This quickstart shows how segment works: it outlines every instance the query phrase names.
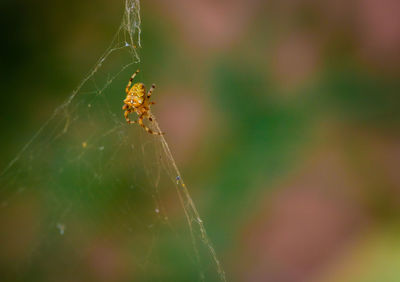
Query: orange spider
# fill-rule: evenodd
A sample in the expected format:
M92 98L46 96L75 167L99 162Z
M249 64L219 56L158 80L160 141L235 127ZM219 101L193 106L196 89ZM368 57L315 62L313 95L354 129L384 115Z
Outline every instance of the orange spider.
M154 83L146 95L145 85L142 83L136 83L130 88L131 85L134 78L139 71L138 69L131 77L127 85L125 90L127 95L124 101L123 100L124 104L122 108L125 112L124 113L125 118L128 123L131 124L138 122L148 133L158 135L162 135L165 133L159 132L154 132L143 123L143 118L147 118L151 123L153 120L150 113L150 105L156 104L153 102L148 102L155 87ZM133 113L134 111L139 117L137 121L131 121L129 118L129 114Z

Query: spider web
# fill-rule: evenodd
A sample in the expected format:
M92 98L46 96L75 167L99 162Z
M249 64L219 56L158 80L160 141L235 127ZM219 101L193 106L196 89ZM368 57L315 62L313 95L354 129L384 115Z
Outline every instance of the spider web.
M164 137L151 135L138 126L126 124L121 108L126 83L132 73L140 66L139 52L141 31L140 6L139 0L126 0L122 22L112 42L84 79L2 171L0 178L0 221L1 231L0 274L5 280L32 281L61 281L65 280L82 281L225 281L225 275L206 233L204 225L193 202ZM147 125L155 131L162 131L154 117L154 123ZM135 81L143 81L143 74L139 73ZM159 95L156 88L155 96Z

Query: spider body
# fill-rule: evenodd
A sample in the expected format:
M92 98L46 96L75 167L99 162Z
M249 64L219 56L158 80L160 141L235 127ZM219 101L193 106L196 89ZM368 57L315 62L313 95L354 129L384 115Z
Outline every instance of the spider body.
M126 97L123 102L124 102L122 109L125 111L124 114L126 121L130 124L137 123L145 129L148 133L158 135L164 134L160 132L154 132L143 123L143 119L146 118L152 122L153 120L151 116L150 109L150 105L156 104L154 102L150 102L149 100L154 89L155 89L155 85L153 84L148 92L146 93L145 85L142 83L136 83L131 87L132 82L134 78L139 71L138 69L131 77L126 87ZM134 121L130 120L129 115L132 113L136 113L138 116L138 120Z

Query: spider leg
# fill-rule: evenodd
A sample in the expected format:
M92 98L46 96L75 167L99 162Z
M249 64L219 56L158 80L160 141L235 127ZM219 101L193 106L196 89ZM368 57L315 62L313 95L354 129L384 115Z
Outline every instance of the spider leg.
M122 110L126 110L130 107L126 104L124 104L122 108Z
M136 71L134 74L133 73L127 85L125 90L127 94L129 91L129 89L135 76L136 76L139 71L139 69L137 70Z
M138 121L131 121L129 118L129 114L133 112L129 110L126 110L124 114L125 118L127 122L127 123L132 124L136 123Z
M142 126L148 133L156 135L162 135L165 133L159 132L154 132L149 128L145 125L144 126L143 119L144 115L143 114L139 117L138 121L140 126Z
M152 94L152 93L156 86L154 85L156 84L152 84L152 85L147 94L147 98L150 98Z

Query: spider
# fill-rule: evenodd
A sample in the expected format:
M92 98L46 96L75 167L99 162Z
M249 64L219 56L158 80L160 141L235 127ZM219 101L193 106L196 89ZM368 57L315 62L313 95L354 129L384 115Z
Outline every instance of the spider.
M150 112L150 105L156 104L153 102L149 102L149 100L155 87L154 83L146 95L145 85L142 83L136 83L130 88L133 80L139 71L138 69L131 77L126 87L125 91L127 95L124 101L123 100L124 104L122 108L125 111L124 114L127 123L132 124L138 122L148 133L158 135L162 135L165 133L159 132L154 132L143 123L143 119L146 118L150 121L153 122ZM129 119L129 114L135 112L138 116L138 121L133 121Z

